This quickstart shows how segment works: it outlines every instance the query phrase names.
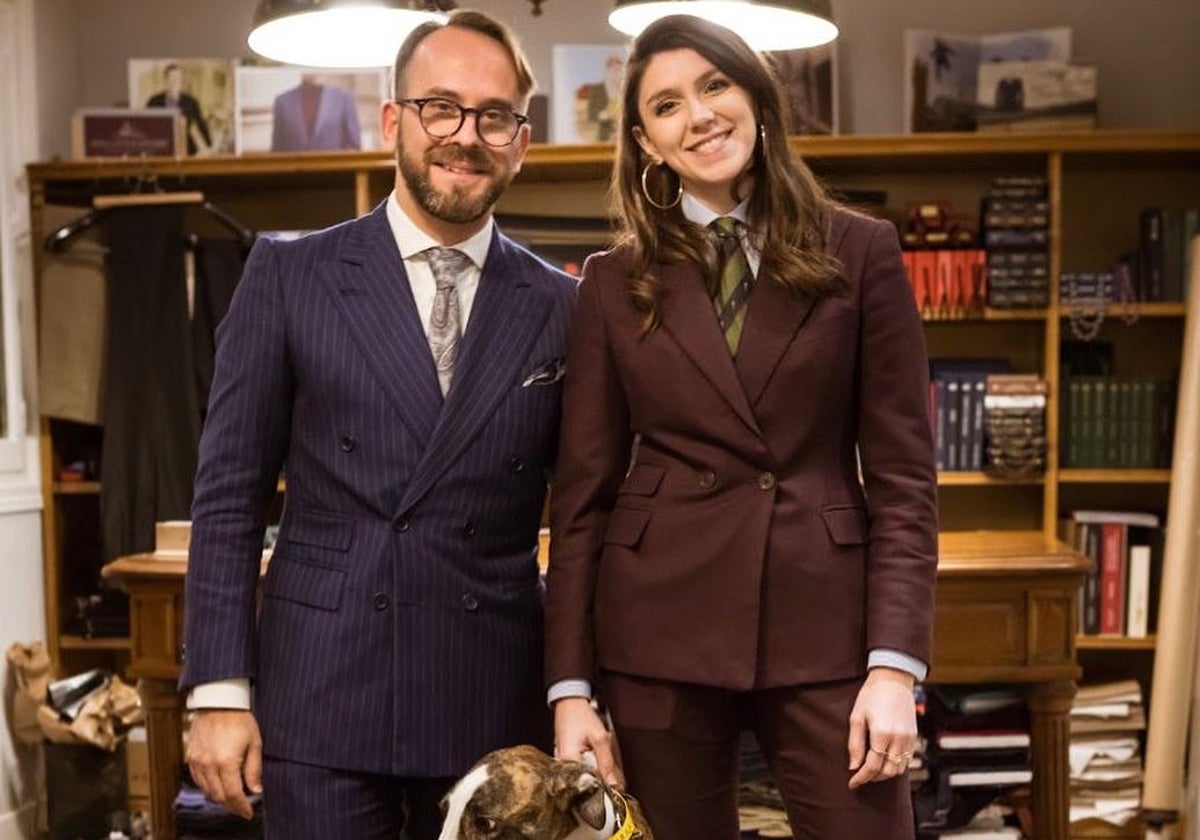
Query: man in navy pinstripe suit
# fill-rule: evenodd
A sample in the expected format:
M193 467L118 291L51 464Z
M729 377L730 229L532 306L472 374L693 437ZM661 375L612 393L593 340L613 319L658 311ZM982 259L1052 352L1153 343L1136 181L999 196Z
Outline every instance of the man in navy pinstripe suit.
M453 779L493 748L526 742L549 748L549 721L541 689L542 619L536 561L537 529L558 430L562 361L575 292L573 282L497 232L491 216L494 203L519 169L530 140L524 109L534 80L508 29L479 13L457 12L447 24L425 24L408 38L396 58L396 99L382 106L383 135L395 143L398 167L394 193L369 215L292 242L259 242L218 336L217 366L197 474L187 586L186 656L180 685L196 713L186 756L193 775L208 796L249 817L248 793L264 789L266 832L271 840L436 838L436 802ZM255 605L264 513L286 461L287 499L278 541Z

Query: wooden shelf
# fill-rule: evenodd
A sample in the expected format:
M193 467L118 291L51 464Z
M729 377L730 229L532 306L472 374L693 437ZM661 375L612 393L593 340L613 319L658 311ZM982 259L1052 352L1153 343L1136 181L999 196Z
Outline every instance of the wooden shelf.
M1016 478L1002 478L994 477L986 473L977 471L943 471L938 473L938 486L1001 486L1024 485L1039 485L1044 483L1044 475L1038 474Z
M54 495L79 495L100 494L100 481L55 481L52 486Z
M984 321L1044 321L1048 316L1049 310L1044 308L1002 309L986 307L979 312L961 316L941 316L923 312L922 319L926 325L941 324L963 324Z
M1182 318L1186 316L1187 303L1167 302L1144 302L1134 303L1109 304L1104 309L1105 318L1125 317L1152 318ZM1060 318L1069 318L1073 307L1068 303L1060 302L1059 309Z
M131 641L129 637L87 637L72 635L62 635L59 639L59 648L73 650L110 650L119 651L131 649Z
M1170 483L1172 472L1168 469L1061 469L1058 475L1060 483L1085 484L1157 484Z
M1153 650L1156 646L1156 636L1151 636L1136 638L1114 635L1078 635L1076 639L1077 649L1084 650Z

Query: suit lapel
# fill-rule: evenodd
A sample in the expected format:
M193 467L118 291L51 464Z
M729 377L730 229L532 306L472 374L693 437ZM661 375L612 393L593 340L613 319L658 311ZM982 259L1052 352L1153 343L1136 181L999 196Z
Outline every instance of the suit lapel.
M701 373L730 405L741 420L757 435L761 433L734 367L733 361L717 321L712 301L709 297L699 268L687 262L676 262L659 266L662 285L666 291L662 301L662 326L675 340L694 363Z
M736 372L745 396L751 406L756 405L779 362L810 314L813 305L810 300L798 298L776 284L760 281L755 284L749 300L745 323L736 360Z
M351 326L350 332L363 353L377 380L414 436L424 444L431 437L442 403L431 352L418 315L407 276L386 216L386 207L382 203L370 214L354 222L340 253L336 269L331 278L334 304Z
M424 456L406 491L402 509L409 507L421 498L478 434L504 396L515 386L533 344L540 333L551 308L548 296L519 271L511 253L512 243L495 230L465 331L451 387Z

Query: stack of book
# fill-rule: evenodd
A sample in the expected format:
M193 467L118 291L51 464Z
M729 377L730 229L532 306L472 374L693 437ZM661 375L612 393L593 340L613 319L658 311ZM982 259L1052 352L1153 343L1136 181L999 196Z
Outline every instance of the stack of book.
M990 474L1012 478L1044 472L1047 441L1045 423L1047 383L1036 374L989 374L986 380L984 399L984 425L986 462L985 468Z
M1134 283L1138 299L1150 302L1181 302L1188 299L1190 271L1190 243L1200 228L1200 211L1196 208L1181 209L1177 208L1149 207L1140 213L1139 245Z
M929 709L920 722L929 740L927 760L928 780L913 794L918 834L923 838L956 836L975 837L1021 837L1006 826L975 821L983 809L996 804L1014 789L1028 785L1032 778L1028 716L1021 692L1005 689L962 692L943 687L929 689Z
M1008 361L1001 358L938 358L930 360L930 420L934 438L936 467L940 471L980 471L984 464L984 399L988 374L1006 372L1012 369Z
M1174 383L1144 378L1079 375L1065 378L1062 458L1065 466L1075 468L1166 468L1170 466L1175 414Z
M1085 635L1120 635L1136 638L1146 637L1156 629L1160 582L1163 558L1164 535L1158 516L1152 513L1124 511L1076 510L1060 524L1060 537L1092 562L1081 594L1079 627Z
M1038 176L996 177L983 201L982 216L983 238L987 253L987 297L989 306L997 308L1044 307L1049 302L1049 205L1046 179Z
M1136 680L1080 687L1071 710L1070 739L1070 821L1074 830L1076 824L1097 821L1115 825L1125 825L1139 812L1141 800L1142 772L1138 733L1146 727L1140 686Z

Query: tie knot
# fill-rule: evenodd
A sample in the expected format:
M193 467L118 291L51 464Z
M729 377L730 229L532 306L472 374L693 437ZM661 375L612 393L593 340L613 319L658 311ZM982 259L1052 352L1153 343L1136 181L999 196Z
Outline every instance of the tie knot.
M729 216L722 216L717 218L710 223L711 228L716 232L718 236L724 238L737 236L740 223L739 220Z
M470 262L469 257L462 251L453 248L433 247L426 251L437 289L451 289L455 288L460 275L466 270Z

